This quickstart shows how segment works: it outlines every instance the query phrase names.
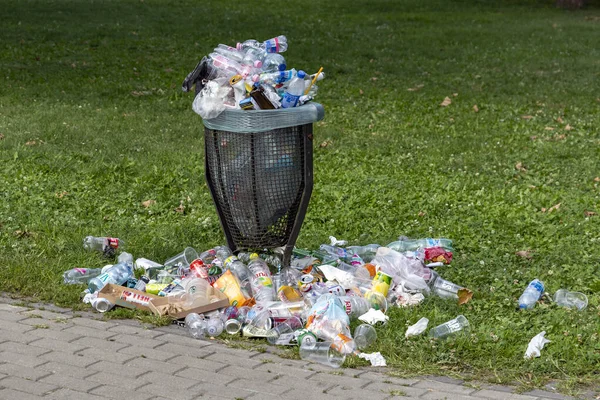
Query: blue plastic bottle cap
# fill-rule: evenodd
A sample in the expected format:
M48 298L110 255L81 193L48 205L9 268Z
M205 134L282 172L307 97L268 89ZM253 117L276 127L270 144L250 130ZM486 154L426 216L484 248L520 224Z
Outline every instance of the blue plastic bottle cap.
M304 71L300 70L299 72L298 70L297 76L302 79L306 76L306 73Z
M286 67L286 64L279 64L278 69L278 70L282 72L285 71Z

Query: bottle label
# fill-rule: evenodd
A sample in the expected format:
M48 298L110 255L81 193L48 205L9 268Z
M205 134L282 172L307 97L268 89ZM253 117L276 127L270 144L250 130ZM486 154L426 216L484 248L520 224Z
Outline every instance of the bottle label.
M452 333L456 332L460 330L461 330L461 326L459 322L455 319L448 322L448 324L449 332Z
M347 299L343 299L342 301L343 301L346 314L350 315L352 311L352 305L351 301Z
M290 345L291 340L294 338L294 333L287 333L279 336L279 337L275 343L275 345Z
M82 275L85 275L87 271L87 269L83 268L74 268L73 270Z
M543 283L537 280L533 280L529 285L529 287L533 288L535 290L540 293L540 294L544 292L544 287Z
M281 101L283 109L284 108L290 108L295 107L300 97L289 93L290 92L286 92L283 97L282 101Z
M265 48L268 53L279 53L279 47L280 49L278 37L265 41Z

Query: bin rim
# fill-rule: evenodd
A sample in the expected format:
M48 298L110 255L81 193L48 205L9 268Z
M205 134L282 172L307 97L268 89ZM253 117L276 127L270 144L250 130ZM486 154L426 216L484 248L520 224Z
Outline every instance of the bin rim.
M324 108L320 103L310 102L301 106L292 108L269 110L254 110L226 109L217 117L210 119L203 119L204 126L209 129L242 133L249 133L262 132L312 123L322 120L325 114Z

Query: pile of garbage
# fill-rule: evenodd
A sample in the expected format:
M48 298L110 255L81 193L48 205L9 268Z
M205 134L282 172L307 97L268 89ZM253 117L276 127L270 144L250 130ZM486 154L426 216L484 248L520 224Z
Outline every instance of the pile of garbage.
M427 296L436 296L463 304L472 299L473 291L442 278L435 268L451 263L453 256L452 240L446 239L401 239L384 246L376 244L343 247L347 244L330 236L331 244L322 244L318 250L295 249L290 266L282 266L280 254L270 252L233 254L227 246L218 246L200 253L190 247L160 264L142 257L134 261L132 254L120 252L116 264L97 269L72 269L64 273L64 282L70 284L88 284L83 300L100 312L106 312L116 306L146 310L162 316L170 316L174 322L186 327L194 338L201 339L220 336L224 334L263 338L273 345L298 345L301 358L336 368L342 365L347 355L355 355L367 359L375 366L387 365L381 353L362 353L377 340L376 324L386 324L389 317L384 314L391 307L406 307L419 304ZM441 339L469 331L469 322L463 315L429 330L429 337ZM115 238L87 236L84 240L84 247L114 257L123 246L122 240ZM520 308L531 309L544 291L543 284L535 279L519 299ZM588 304L584 295L560 290L554 299L562 305L582 309ZM406 331L406 338L425 333L429 320L423 318ZM539 356L539 351L547 341L541 333L526 352L530 356ZM351 332L350 321L354 319L364 322Z
M239 43L235 47L219 44L209 55L204 57L184 81L183 90L187 92L195 85L197 94L193 103L193 109L204 119L214 119L226 110L270 110L299 107L314 99L318 90L316 82L324 79L325 75L321 67L317 73L310 75L301 70L289 68L282 54L288 47L287 38L282 35L262 42L252 39Z

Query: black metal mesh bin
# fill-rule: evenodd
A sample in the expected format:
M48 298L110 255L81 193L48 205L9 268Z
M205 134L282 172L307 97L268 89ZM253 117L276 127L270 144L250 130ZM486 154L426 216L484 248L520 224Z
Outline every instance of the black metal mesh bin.
M215 120L205 120L205 172L207 183L216 207L229 247L235 252L242 250L284 247L283 266L289 265L292 251L306 213L313 187L312 122L322 118L324 114L322 106L316 103L289 110L257 111L226 111Z

